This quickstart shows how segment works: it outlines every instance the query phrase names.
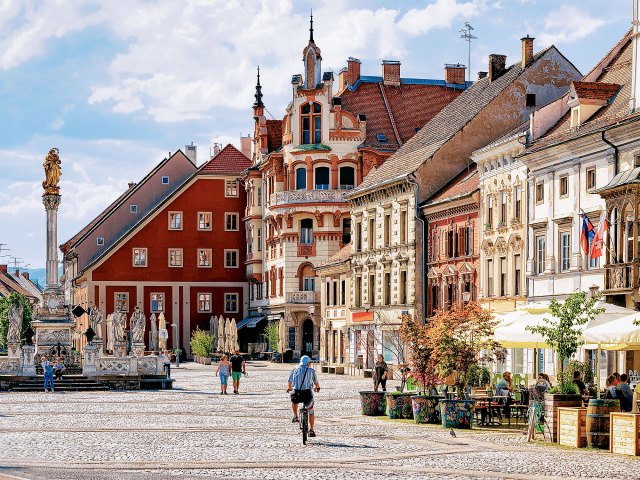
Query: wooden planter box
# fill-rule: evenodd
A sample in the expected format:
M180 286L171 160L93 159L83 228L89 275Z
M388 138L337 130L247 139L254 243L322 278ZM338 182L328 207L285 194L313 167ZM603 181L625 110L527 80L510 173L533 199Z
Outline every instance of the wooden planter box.
M551 429L552 442L558 442L558 416L557 409L561 407L582 407L582 399L581 395L561 394L545 394L544 405L544 412L545 418Z
M614 412L610 414L610 452L635 456L640 456L640 414Z
M578 448L584 448L587 446L586 423L586 418L587 408L579 408L561 407L557 409L558 417L558 443L562 445Z

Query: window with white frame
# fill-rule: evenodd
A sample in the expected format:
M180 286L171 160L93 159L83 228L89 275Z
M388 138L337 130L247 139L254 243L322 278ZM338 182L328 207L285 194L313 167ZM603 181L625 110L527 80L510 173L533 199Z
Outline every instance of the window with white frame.
M225 198L226 197L237 197L238 195L238 181L236 180L226 180Z
M116 312L122 312L129 313L129 292L116 292L114 295L114 306Z
M300 223L300 244L313 244L313 219L302 219Z
M503 297L507 296L507 260L505 257L501 257L500 260L500 296Z
M514 216L519 222L521 220L521 216L522 196L522 187L520 186L516 186L515 189L515 193Z
M506 225L507 219L507 195L505 191L504 190L501 194L500 222L502 226Z
M537 235L535 238L535 274L543 274L545 267L545 235Z
M541 181L536 183L535 190L535 200L536 204L539 204L544 202L544 182Z
M235 249L228 249L224 250L225 258L225 268L237 268L238 266L238 258L239 250Z
M104 237L97 237L97 245L99 246L103 246L105 244L105 240Z
M168 219L169 227L168 225L169 230L182 230L182 212L177 211L173 211L168 213Z
M238 303L239 293L225 293L225 313L238 313Z
M207 268L212 266L212 249L198 249L197 253L198 257L198 268Z
M315 277L303 277L303 291L314 291L315 289Z
M239 214L237 213L225 213L225 230L228 231L238 231L238 220Z
M134 267L147 267L147 248L132 248L133 264Z
M571 235L569 231L560 232L560 268L561 272L569 271L570 267L570 257L571 239Z
M182 249L174 248L170 248L168 251L169 267L183 267L183 253Z
M262 251L262 228L260 227L258 227L257 232L257 250L258 252Z
M212 217L212 213L210 212L198 212L198 230L209 231L212 229L212 222L211 224Z
M295 184L296 190L305 190L306 188L307 173L306 168L302 167L300 167L295 169Z
M151 303L150 308L151 306L151 312L154 313L164 312L165 298L163 293L151 293L150 298Z
M521 289L521 255L513 255L514 269L514 295L518 296L522 294Z
M591 167L586 170L586 184L587 192L596 188L596 169L595 167Z
M138 206L136 204L132 204L131 206L130 204L130 213L134 213L134 214L138 212Z
M494 279L493 264L493 260L489 259L487 261L487 297L493 297L494 295Z
M198 301L198 305L197 303L199 313L204 313L211 312L211 293L198 293L197 295Z
M169 176L162 176L162 184L166 185L169 184L170 181Z

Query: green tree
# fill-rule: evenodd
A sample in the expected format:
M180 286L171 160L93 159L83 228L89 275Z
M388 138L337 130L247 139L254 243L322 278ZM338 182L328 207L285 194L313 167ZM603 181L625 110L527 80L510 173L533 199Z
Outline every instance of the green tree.
M604 308L596 307L597 297L590 297L586 292L573 292L566 300L559 302L555 300L551 301L549 309L554 318L543 318L544 325L529 326L525 328L533 333L539 333L551 348L555 350L558 356L558 378L561 383L560 390L564 382L564 375L563 362L575 354L578 348L583 345L582 334L584 327L599 314L604 312Z
M192 332L191 340L190 341L191 351L193 355L201 357L208 357L211 353L213 337L209 333L202 330L196 327L196 330Z
M411 315L402 315L402 324L400 330L400 334L402 338L409 346L409 357L412 369L411 374L423 388L423 392L426 396L431 387L435 387L438 382L438 378L435 372L435 363L432 354L433 349L430 342L429 331L429 326L417 323Z
M9 310L13 304L18 304L23 306L23 319L21 331L21 340L25 339L25 331L31 325L32 317L32 307L28 297L20 293L13 292L8 297L0 299L0 344L3 348L7 348L7 337L9 322Z
M280 338L279 329L279 323L280 322L276 321L271 322L265 327L264 334L267 341L271 350L271 351L275 352L279 351L279 342Z

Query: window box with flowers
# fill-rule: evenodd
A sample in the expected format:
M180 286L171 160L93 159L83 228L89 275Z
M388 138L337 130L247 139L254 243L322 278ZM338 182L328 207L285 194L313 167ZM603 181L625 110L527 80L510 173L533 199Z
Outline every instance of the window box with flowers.
M492 224L490 223L485 223L485 231L489 231L492 230Z

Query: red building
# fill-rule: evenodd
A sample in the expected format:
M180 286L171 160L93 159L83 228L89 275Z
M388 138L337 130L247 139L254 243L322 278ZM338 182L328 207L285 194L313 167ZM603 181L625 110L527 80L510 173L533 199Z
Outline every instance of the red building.
M478 242L479 234L478 216L479 210L479 177L476 164L472 164L421 206L423 214L427 221L429 249L426 259L428 284L426 317L434 315L438 310L448 310L455 304L461 304L477 299L479 246Z
M75 289L86 289L86 305L97 304L105 316L118 308L131 314L137 304L149 319L151 313L164 313L168 325L177 323L180 337L179 346L189 352L189 341L192 331L198 327L208 331L211 315L235 318L238 322L246 313L245 235L240 223L246 206L246 194L238 179L239 174L250 166L250 160L230 144L200 167L170 194L161 199L131 227L124 229L113 243L75 275ZM168 347L173 348L173 335L169 336ZM108 214L101 222L108 222Z

